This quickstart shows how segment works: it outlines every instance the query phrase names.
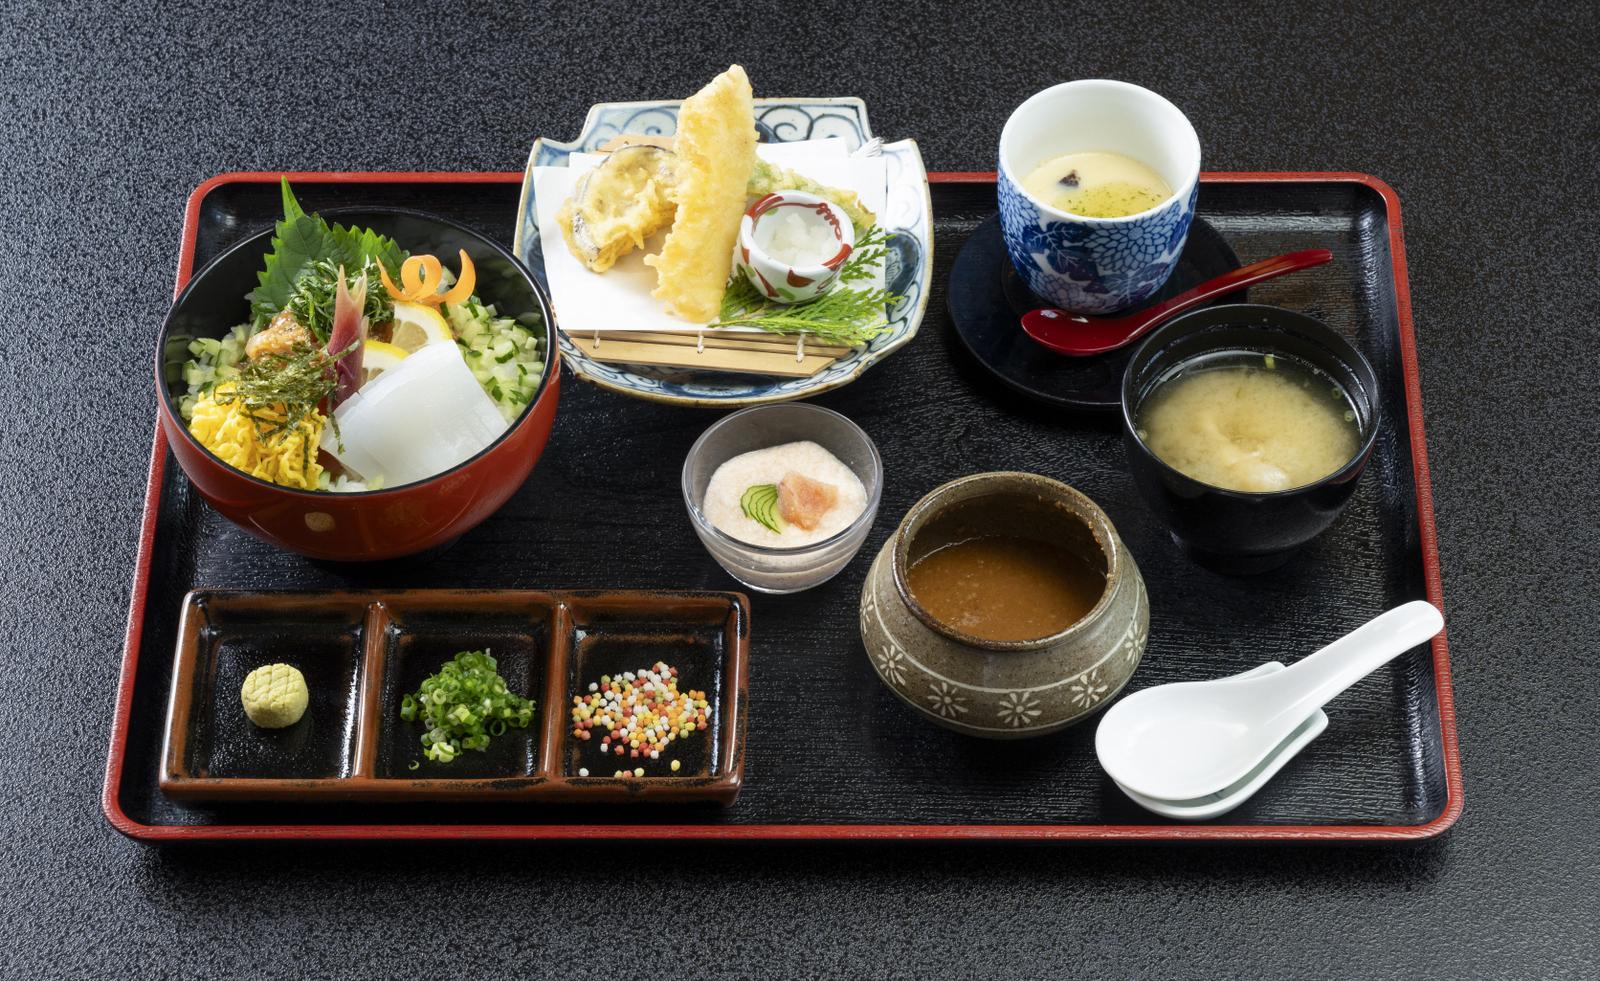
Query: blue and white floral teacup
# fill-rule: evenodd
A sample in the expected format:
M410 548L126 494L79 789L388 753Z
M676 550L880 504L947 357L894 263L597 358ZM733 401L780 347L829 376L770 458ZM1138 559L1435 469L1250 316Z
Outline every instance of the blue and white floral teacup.
M1198 137L1188 119L1168 100L1142 87L1113 80L1091 79L1063 83L1037 93L1021 104L1008 119L1000 137L998 191L1000 220L1007 249L1019 274L1036 295L1056 306L1083 314L1103 314L1136 305L1159 291L1175 268L1195 210L1201 157ZM1128 155L1157 171L1175 191L1167 200L1144 212L1121 218L1089 218L1056 210L1026 192L1021 180L1040 164L1064 153L1106 151Z

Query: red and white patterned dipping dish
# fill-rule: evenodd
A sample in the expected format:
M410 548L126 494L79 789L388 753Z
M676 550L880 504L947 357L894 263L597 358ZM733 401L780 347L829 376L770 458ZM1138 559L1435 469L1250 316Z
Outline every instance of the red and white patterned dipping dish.
M840 207L824 198L796 190L781 190L764 196L751 204L741 219L736 260L743 275L768 298L783 303L801 303L820 297L834 286L840 270L854 249L855 233L852 221ZM839 247L822 263L796 265L780 260L767 252L768 237L758 227L790 215L800 215L805 221L824 227Z

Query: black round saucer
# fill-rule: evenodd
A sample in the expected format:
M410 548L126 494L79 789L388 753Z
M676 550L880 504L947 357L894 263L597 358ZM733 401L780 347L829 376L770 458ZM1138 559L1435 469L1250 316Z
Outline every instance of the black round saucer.
M1002 382L1026 396L1051 405L1100 410L1118 408L1123 371L1138 343L1098 356L1078 358L1056 354L1035 343L1023 331L1019 319L1026 311L1050 305L1033 294L1018 276L1005 249L997 214L978 226L963 245L953 265L948 282L948 308L958 337L975 360ZM1195 217L1177 267L1160 292L1131 311L1154 304L1239 267L1239 259L1220 234L1201 218ZM1213 303L1245 303L1244 289L1215 299Z

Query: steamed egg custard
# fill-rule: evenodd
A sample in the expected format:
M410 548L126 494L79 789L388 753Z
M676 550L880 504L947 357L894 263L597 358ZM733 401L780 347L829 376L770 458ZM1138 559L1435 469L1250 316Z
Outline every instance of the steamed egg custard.
M1141 161L1123 154L1099 151L1066 154L1043 161L1024 177L1023 186L1034 197L1059 211L1091 218L1107 219L1131 216L1154 208L1173 194L1173 189L1159 173Z
M1361 430L1350 396L1327 375L1289 356L1236 351L1206 355L1182 364L1158 382L1136 411L1135 428L1139 439L1164 463L1200 482L1225 489L1256 493L1288 490L1313 483L1340 469L1354 457L1361 441Z

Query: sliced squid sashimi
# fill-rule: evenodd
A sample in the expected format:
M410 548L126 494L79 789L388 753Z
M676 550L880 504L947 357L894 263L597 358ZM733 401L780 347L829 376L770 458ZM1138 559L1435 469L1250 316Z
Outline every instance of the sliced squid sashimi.
M343 350L351 349L335 363L337 382L333 398L334 407L343 402L361 387L363 351L368 329L363 313L368 281L364 273L356 282L354 290L347 290L343 266L338 269L338 280L333 321L328 344L329 354L336 355Z
M388 488L438 475L476 455L500 437L510 425L468 367L457 344L441 342L422 347L377 376L333 413L337 428L325 427L320 448L332 454L346 471L369 482L381 479Z
M808 531L817 528L825 514L838 503L839 491L835 485L815 480L798 473L790 472L785 475L778 484L778 498L779 512L784 521Z

